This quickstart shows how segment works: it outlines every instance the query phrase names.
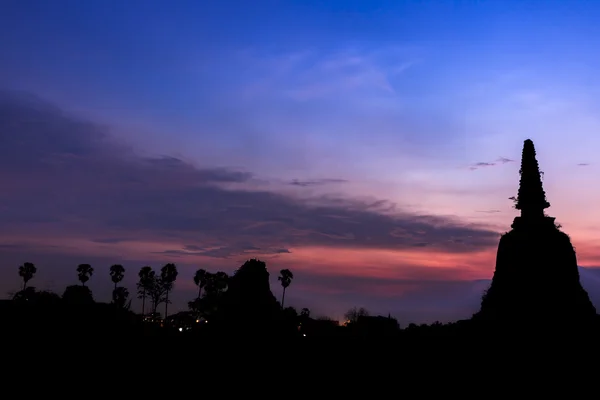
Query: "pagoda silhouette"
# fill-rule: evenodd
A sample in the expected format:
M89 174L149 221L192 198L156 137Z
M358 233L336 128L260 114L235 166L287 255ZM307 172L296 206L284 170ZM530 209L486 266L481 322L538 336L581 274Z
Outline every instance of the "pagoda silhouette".
M482 298L480 311L474 315L474 319L505 324L529 325L533 327L567 323L571 326L581 323L591 322L596 316L596 311L580 281L576 255L568 235L561 231L555 223L555 218L546 215L544 210L550 207L543 187L533 141L525 140L522 155L518 196L511 198L515 203L515 208L520 210L520 216L515 217L510 231L501 236L497 252L496 265L491 285Z

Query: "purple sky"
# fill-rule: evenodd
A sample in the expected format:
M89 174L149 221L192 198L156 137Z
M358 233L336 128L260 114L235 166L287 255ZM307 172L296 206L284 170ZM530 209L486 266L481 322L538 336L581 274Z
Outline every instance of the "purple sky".
M76 265L89 262L96 269L90 283L98 300L109 300L111 287L108 268L116 262L126 266L126 285L133 291L138 270L147 263L157 269L171 261L180 269L173 309L182 309L195 293L192 278L196 268L231 272L250 257L266 260L276 297L282 293L276 279L279 269L290 268L296 276L285 298L288 304L339 319L351 306L363 306L375 313L396 315L402 324L470 317L491 277L499 234L508 229L516 212L507 198L517 193L519 159L524 138L534 139L551 208L577 248L584 285L600 308L600 223L597 155L600 150L598 51L600 7L591 1L489 1L480 3L363 1L237 1L57 1L9 0L0 17L0 204L0 291L7 293L19 288L18 265L29 260L40 270L32 285L61 292L65 285L76 283Z

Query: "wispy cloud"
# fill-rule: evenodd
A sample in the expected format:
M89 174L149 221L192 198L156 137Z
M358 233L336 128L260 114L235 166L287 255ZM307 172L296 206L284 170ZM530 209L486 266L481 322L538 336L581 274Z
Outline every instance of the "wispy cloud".
M393 95L397 92L391 80L414 65L416 61L405 54L392 49L377 52L358 49L347 49L339 51L327 52L317 50L277 54L262 54L247 52L243 54L244 63L253 69L259 78L245 88L244 92L248 95L253 96L268 93L276 93L295 100L302 101L332 96L336 97L353 92L366 91L373 94Z
M514 162L515 160L503 157L499 158L493 162L478 162L470 166L469 167L470 170L475 170L480 168L496 166L497 165L505 164Z
M186 246L182 249L171 249L152 253L157 254L164 254L173 257L196 256L219 258L226 258L242 256L246 258L250 258L281 254L290 253L292 252L290 250L283 248L276 248L258 247L250 244L244 245L239 244L236 246L227 247L229 246L202 249L197 246L193 246L196 250L189 250L190 246Z
M497 159L496 162L499 163L503 164L515 162L515 160L503 157L501 157Z
M477 162L469 167L470 170L474 170L485 167L490 167L496 165L495 163L485 162Z
M469 252L495 245L497 233L447 217L411 214L383 199L367 200L322 195L304 200L279 193L251 188L252 175L243 171L224 168L198 168L183 160L171 157L146 158L137 156L127 148L115 143L106 130L93 124L80 121L55 108L16 98L5 97L0 106L0 174L5 186L0 202L4 206L0 214L0 225L17 235L35 231L40 235L89 235L87 240L106 244L129 240L163 241L199 246L195 253L225 257L249 252L282 253L293 248L313 245L340 247L406 249L425 246L436 251ZM169 251L173 254L186 255L190 250L166 247L154 251ZM243 190L231 186L236 183L247 184ZM302 185L311 181L296 181Z
M342 179L331 179L325 178L325 179L303 180L301 180L295 179L288 183L291 185L305 187L319 185L334 184L345 183L349 181Z

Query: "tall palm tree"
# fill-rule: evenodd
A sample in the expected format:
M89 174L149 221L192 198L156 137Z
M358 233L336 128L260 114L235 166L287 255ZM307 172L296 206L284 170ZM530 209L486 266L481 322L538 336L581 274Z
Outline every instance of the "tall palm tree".
M282 302L281 303L282 309L284 308L284 304L285 294L287 287L289 287L294 277L293 278L293 273L288 269L282 269L280 272L280 277L279 275L278 279L281 283L281 285L283 288Z
M165 316L164 318L166 322L168 315L169 294L177 277L178 273L176 265L172 263L168 263L161 268L161 274L160 281L164 291L165 295Z
M114 290L118 289L117 288L117 284L123 280L125 270L123 266L118 264L117 264L110 266L110 273L111 279L114 284Z
M202 269L198 269L195 273L194 278L193 277L194 282L198 287L199 291L198 292L198 299L200 299L201 298L202 290L206 285L207 284L207 280L208 274L206 270Z
M22 266L19 267L19 276L22 278L23 282L23 290L25 290L27 286L28 281L30 281L34 276L37 271L37 269L34 264L29 262L25 262Z
M145 302L148 292L149 287L151 283L155 277L155 273L150 266L145 266L140 269L138 274L139 280L137 284L138 292L138 298L142 298L142 315L145 315Z
M88 264L81 264L77 267L78 277L79 281L81 282L84 287L85 283L89 280L93 273L94 269Z

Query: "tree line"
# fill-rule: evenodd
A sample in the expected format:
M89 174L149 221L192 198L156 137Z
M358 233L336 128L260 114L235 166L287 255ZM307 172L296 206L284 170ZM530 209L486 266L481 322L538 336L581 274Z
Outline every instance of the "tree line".
M137 296L141 301L141 314L146 316L146 302L150 301L150 309L153 315L158 314L158 307L163 303L165 319L168 315L168 305L172 303L169 298L178 276L177 266L173 263L167 263L159 271L155 271L151 266L143 266L138 273L138 280L136 284ZM209 314L217 308L222 294L227 291L230 278L228 274L222 271L212 272L199 268L193 276L193 282L198 288L198 294L192 301L188 302L188 306L191 311L198 313ZM114 287L112 293L112 303L121 308L129 309L131 305L130 292L125 286L119 286L125 276L125 267L120 264L114 264L109 269L109 275ZM68 286L64 294L75 291L86 294L91 298L91 292L86 284L94 274L94 268L89 264L79 264L76 269L78 279L82 285L78 287ZM20 293L25 293L28 288L28 284L34 277L37 272L37 268L32 262L26 262L17 269L22 281L22 289ZM288 269L281 269L278 279L283 289L280 308L284 308L286 290L291 284L294 278L293 273Z

